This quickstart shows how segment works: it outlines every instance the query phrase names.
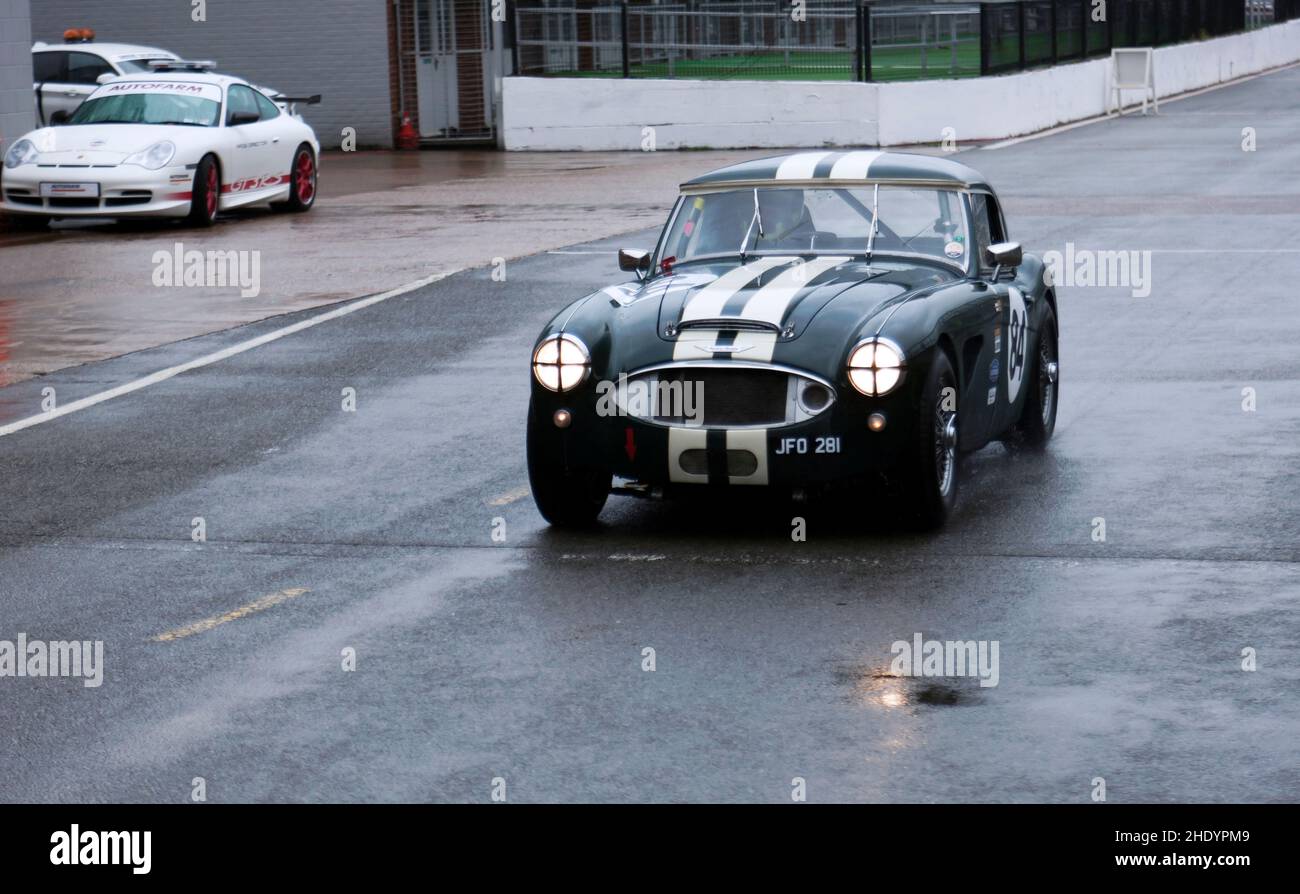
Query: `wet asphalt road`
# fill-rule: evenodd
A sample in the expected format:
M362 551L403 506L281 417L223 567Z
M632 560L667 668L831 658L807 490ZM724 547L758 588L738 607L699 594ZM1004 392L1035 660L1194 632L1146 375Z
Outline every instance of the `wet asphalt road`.
M922 536L838 525L807 508L808 542L790 541L791 508L694 507L612 500L596 533L550 532L527 498L523 443L528 348L539 326L570 297L618 277L608 246L649 243L652 231L509 263L505 284L473 270L130 395L0 439L0 638L103 639L107 674L97 690L70 680L0 678L0 799L188 801L194 777L204 777L209 801L487 801L499 776L511 801L790 801L792 777L806 779L808 801L1088 801L1099 776L1111 801L1300 801L1300 485L1300 320L1293 287L1300 275L1299 68L1168 105L1160 118L1125 118L964 157L1001 189L1012 233L1031 250L1153 250L1153 291L1143 299L1122 288L1060 287L1063 392L1056 438L1045 455L1012 454L996 444L969 458L960 509L943 532ZM30 414L51 385L61 404L284 325L284 317L47 376L0 391L0 424ZM919 632L927 638L999 641L1000 684L890 676L890 644ZM149 638L287 591L307 591L195 634L157 643ZM1241 151L1242 127L1257 129L1258 151ZM190 542L193 518L205 518L208 542ZM340 393L356 388L357 412L341 412ZM1257 651L1258 671L1240 669L1246 647ZM343 649L356 649L357 670L341 671ZM1244 387L1256 389L1256 411L1242 411ZM492 541L493 518L505 519L506 542ZM655 649L656 671L641 670L644 648ZM1092 540L1096 517L1105 518L1106 542Z

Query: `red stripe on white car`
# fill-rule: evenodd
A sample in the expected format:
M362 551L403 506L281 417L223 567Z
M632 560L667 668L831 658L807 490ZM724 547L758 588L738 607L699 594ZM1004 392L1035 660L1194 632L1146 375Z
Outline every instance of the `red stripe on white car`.
M222 194L231 193L239 193L260 190L290 183L291 175L286 173L281 175L266 175L259 177L245 179L222 185L221 190Z

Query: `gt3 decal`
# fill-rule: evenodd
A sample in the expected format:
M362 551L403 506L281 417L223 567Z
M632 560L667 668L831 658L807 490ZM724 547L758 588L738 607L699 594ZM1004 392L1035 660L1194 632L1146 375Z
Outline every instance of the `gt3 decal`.
M1009 289L1008 355L1007 362L1007 381L1008 401L1013 404L1017 398L1025 372L1027 344L1027 310L1022 293L1014 286Z
M222 185L221 191L223 194L248 192L275 187L288 183L291 178L289 174L277 175L266 174L258 177L245 179Z

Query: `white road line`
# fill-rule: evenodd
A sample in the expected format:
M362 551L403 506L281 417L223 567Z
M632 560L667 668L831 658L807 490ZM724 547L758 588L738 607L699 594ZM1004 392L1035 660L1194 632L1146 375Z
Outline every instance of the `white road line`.
M1119 118L1111 113L1104 115L1070 123L1032 134L1013 138L978 147L982 151L1000 149L1039 139L1082 127ZM1211 85L1181 94L1159 99L1162 104L1171 103L1187 99L1277 73L1298 67L1300 63L1291 63L1253 74ZM1130 109L1141 108L1139 103L1133 106L1125 107Z
M53 410L0 426L1 437L74 413L166 380L188 371L207 366L325 322L342 317L391 298L405 294L460 272L462 267L429 276L372 296L364 298L215 352L58 407Z
M1277 249L1273 248L1243 249L1212 248L1202 249L1177 249L1157 248L1148 250L1155 253L1192 254L1210 254L1214 255L1225 254L1293 254L1300 253L1300 248L1294 249Z

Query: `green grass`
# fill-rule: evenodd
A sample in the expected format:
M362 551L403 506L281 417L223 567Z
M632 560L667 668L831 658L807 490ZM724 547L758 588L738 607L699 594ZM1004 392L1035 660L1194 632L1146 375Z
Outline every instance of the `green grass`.
M778 80L849 81L855 79L853 52L848 50L825 52L771 50L746 54L721 56L704 59L677 59L671 66L666 62L635 64L628 70L632 78L673 78L703 80ZM948 48L934 47L926 51L924 69L920 48L874 45L872 53L872 79L878 81L920 80L979 76L981 59L978 40L965 40L958 44L955 70L950 68L952 54ZM990 61L996 71L1012 71L1018 66L1019 50L1013 35L990 46ZM1031 66L1049 64L1051 51L1050 34L1029 34L1026 39L1026 57ZM1077 53L1080 47L1080 34L1061 32L1058 37L1058 53L1065 58ZM621 77L621 70L554 72L552 76L573 77ZM1094 49L1105 40L1104 30L1093 27L1089 32L1089 43Z
M849 51L825 52L789 51L779 51L698 59L677 59L671 67L665 61L630 65L630 75L635 78L660 78L701 79L846 81L854 79L853 53ZM948 49L932 49L927 54L928 68L923 71L921 53L918 49L878 47L873 48L873 78L877 80L896 80L979 76L979 50L977 42L958 45L958 72L949 73L951 54ZM552 76L575 77L621 77L621 70L555 72Z

